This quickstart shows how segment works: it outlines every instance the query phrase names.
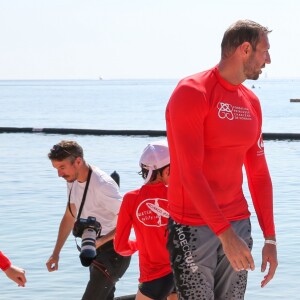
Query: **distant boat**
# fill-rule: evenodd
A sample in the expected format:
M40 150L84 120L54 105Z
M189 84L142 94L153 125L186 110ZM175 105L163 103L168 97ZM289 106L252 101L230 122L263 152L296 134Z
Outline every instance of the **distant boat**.
M99 76L99 80L103 80L102 76Z

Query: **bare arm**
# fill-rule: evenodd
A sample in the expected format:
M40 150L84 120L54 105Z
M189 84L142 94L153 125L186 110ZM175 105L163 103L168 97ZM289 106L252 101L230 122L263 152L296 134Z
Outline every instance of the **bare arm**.
M74 220L75 220L70 211L68 205L67 207L65 213L61 221L57 238L56 244L55 246L52 254L48 260L46 264L48 271L50 272L58 270L58 266L59 256L60 252L64 245L72 229L74 224ZM74 204L70 204L71 209L74 216L76 215L76 209Z
M4 271L4 272L8 278L17 283L19 287L20 286L25 287L26 279L25 274L25 270L20 268L13 265L12 264L9 268Z
M235 271L246 270L254 270L255 267L253 258L251 254L250 250L246 244L242 239L238 237L232 228L229 228L219 235L219 240L220 238L223 248L224 252L228 259L231 265Z
M100 238L96 240L96 248L99 248L100 247L109 241L113 239L115 235L116 229L114 229L108 233Z
M277 249L276 245L272 244L268 244L266 243L263 248L262 251L262 259L261 272L265 272L267 268L267 265L269 265L268 273L264 276L264 278L261 283L261 287L264 287L274 276L278 265L277 254ZM265 238L267 239L265 240L271 240L276 241L275 236L270 236Z

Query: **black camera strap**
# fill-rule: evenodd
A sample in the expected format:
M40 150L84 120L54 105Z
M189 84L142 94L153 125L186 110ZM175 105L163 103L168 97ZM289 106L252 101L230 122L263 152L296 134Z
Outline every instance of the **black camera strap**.
M77 220L79 219L86 199L86 196L88 188L89 185L92 172L92 169L89 165L89 171L85 187L81 203L77 216ZM70 205L70 201L71 197L72 187L69 193L68 202L68 204L69 210L73 217L75 218L75 217L72 212ZM76 238L75 236L75 240L76 246L79 252L81 252L81 248L79 246L77 242Z
M77 220L79 219L83 208L84 203L85 203L86 196L89 184L92 172L92 169L89 165L89 171L86 184L81 203L77 216ZM72 188L69 193L68 202L69 211L70 211L73 217L75 218L75 217L72 212L70 205L70 203Z

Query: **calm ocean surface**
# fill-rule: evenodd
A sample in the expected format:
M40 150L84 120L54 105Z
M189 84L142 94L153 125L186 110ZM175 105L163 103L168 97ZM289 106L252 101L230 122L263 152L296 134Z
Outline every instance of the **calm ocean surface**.
M48 273L45 263L52 252L57 235L58 226L65 209L67 199L65 181L59 178L47 158L47 154L52 145L63 139L75 139L84 147L86 160L109 173L115 170L121 175L121 192L124 193L141 185L142 181L138 174L138 161L142 150L148 142L159 138L118 136L60 135L37 133L1 133L0 138L0 249L9 256L13 263L26 269L28 282L26 288L19 288L0 272L0 299L49 300L67 300L80 299L88 280L89 273L87 268L81 266L73 237L70 236L62 251L58 272ZM104 80L102 81L0 81L0 127L67 128L96 129L140 129L165 130L164 112L166 104L177 82L176 80ZM274 203L277 232L279 265L276 276L268 286L261 290L260 285L263 275L260 271L261 251L263 240L247 191L251 211L254 242L253 254L256 262L256 270L249 273L246 300L285 299L300 299L300 288L298 282L300 271L300 212L299 199L300 141L265 141L265 149L274 187ZM300 103L290 103L290 98L300 98L300 80L279 80L263 79L256 82L245 82L248 87L256 86L253 90L261 100L264 117L263 132L275 132L300 133ZM117 285L116 296L131 294L137 290L138 274L137 256L134 255L128 271Z

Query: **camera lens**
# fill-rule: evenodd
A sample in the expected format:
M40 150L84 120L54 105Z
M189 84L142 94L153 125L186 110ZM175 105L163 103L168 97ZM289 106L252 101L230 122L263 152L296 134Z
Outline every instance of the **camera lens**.
M80 258L81 262L83 266L89 266L93 260L96 256L96 249L95 245L96 237L96 232L94 229L90 228L86 228L83 232L82 236L82 240Z

